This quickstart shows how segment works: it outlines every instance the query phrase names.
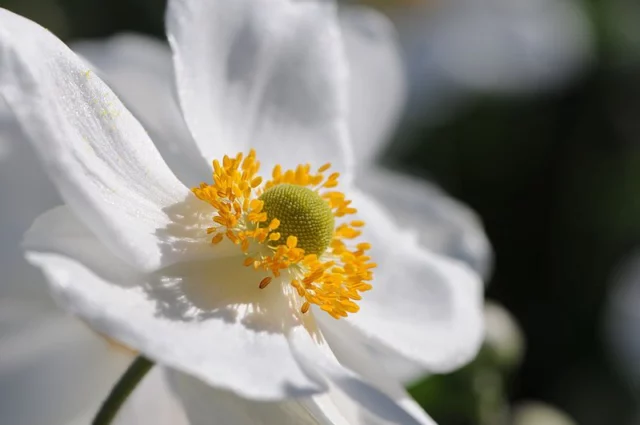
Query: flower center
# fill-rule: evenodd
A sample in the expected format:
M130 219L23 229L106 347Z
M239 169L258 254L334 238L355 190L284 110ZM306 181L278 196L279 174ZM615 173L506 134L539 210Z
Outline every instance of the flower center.
M297 247L303 249L305 253L320 255L325 252L333 237L335 220L329 204L316 192L305 187L291 184L280 184L265 191L258 199L264 202L262 210L267 213L267 217L276 217L281 223L277 229L281 236L280 240L271 243L278 245L284 244L289 236L295 236L297 240Z
M352 241L360 236L364 222L357 220L349 221L343 218L357 212L343 193L337 190L339 173L324 174L332 165L325 164L312 173L309 163L283 172L278 164L273 169L271 179L265 182L258 174L260 164L253 149L246 157L241 153L234 157L224 156L223 161L213 160L213 184L202 183L192 190L196 197L212 206L216 212L212 218L213 224L207 230L214 245L227 239L238 246L244 255L244 266L270 273L259 282L258 287L264 290L276 277L289 284L300 300L299 309L305 314L313 303L336 319L358 311L357 301L361 299L360 293L371 289L372 270L376 265L366 253L371 247L368 243Z

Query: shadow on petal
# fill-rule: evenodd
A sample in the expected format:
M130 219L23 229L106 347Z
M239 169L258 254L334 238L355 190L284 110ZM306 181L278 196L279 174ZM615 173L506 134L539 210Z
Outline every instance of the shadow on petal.
M294 327L304 326L314 337L318 332L314 321L302 317L289 285L280 279L274 280L267 288L261 289L257 286L262 278L267 276L266 272L258 271L243 265L244 256L238 255L232 257L192 262L169 267L151 275L144 288L150 298L157 303L157 315L171 320L187 322L200 322L214 319L218 319L230 324L240 323L246 328L258 332L288 334Z
M271 275L263 270L257 270L243 265L244 257L240 248L225 238L221 243L215 245L210 242L211 236L205 231L213 224L212 217L216 214L212 206L190 195L185 200L164 209L172 223L156 232L163 256L167 257L167 264L176 256L189 256L191 261L175 264L153 273L145 286L149 296L157 301L158 314L174 320L189 321L201 321L217 317L229 323L241 322L245 327L258 331L286 333L294 326L305 326L313 336L318 332L314 321L300 313L301 301L289 283L286 274L279 278L275 278L269 286L263 289L258 288L261 279Z
M197 198L190 192L184 200L166 207L162 210L168 217L170 222L164 227L157 229L155 233L157 237L163 264L173 264L179 261L191 261L208 258L225 256L237 254L237 249L227 249L227 252L220 250L221 246L215 246L209 242L210 238L206 231L213 224L212 219L216 211L208 204Z

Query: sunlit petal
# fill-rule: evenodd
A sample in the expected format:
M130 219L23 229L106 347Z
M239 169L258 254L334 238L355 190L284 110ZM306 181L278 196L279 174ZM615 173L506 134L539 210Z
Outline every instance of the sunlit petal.
M481 278L464 264L422 248L411 235L403 234L379 206L364 195L355 196L355 204L361 217L369 224L364 230L364 237L374 245L371 254L378 263L374 288L363 296L360 312L346 319L368 337L420 363L431 371L449 371L466 363L476 355L483 338L483 288Z
M205 159L209 161L229 153L255 148L268 170L278 162L285 168L308 162L318 166L331 161L339 172L349 172L351 161L346 118L347 105L347 68L334 4L330 2L303 2L287 0L266 1L262 0L208 1L171 0L167 12L167 33L173 50L179 97L186 121Z
M54 296L63 307L87 321L94 329L141 352L160 363L194 375L213 386L233 391L244 396L260 399L276 399L286 397L308 395L322 390L324 385L301 369L289 348L287 334L303 324L287 299L274 283L270 291L262 292L257 288L261 276L253 270L242 266L242 256L179 265L151 274L141 274L109 252L91 233L62 207L48 213L34 224L25 241L29 260L46 274ZM43 222L50 225L52 234L48 234Z
M152 269L189 257L192 250L203 250L194 236L193 221L185 223L184 211L166 210L193 198L189 190L175 178L140 125L101 80L61 42L37 24L4 10L0 10L0 54L4 60L0 72L0 93L7 101L34 147L46 170L67 204L81 220L97 234L100 239L125 260L142 269ZM172 244L179 233L182 243L178 248Z

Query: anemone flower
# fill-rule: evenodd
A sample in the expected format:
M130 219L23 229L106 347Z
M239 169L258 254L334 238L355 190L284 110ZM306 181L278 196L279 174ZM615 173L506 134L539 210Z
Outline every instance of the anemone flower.
M297 423L316 423L319 417L337 423L355 421L353 415L373 423L428 423L430 419L411 402L403 391L372 364L364 342L370 341L403 354L434 370L449 370L471 359L481 340L481 283L477 275L461 263L426 250L350 181L358 157L351 152L347 122L347 67L334 7L330 2L248 1L233 2L174 1L169 3L168 26L183 117L193 136L180 146L176 157L198 159L181 168L195 172L213 164L191 191L173 173L143 128L92 69L46 30L5 10L0 13L0 93L4 96L66 204L39 217L25 237L28 260L42 269L58 302L96 330L170 368L170 381L185 403L191 422L200 423L225 411L231 423L242 423L246 415L278 417ZM372 257L379 261L376 277L394 284L377 291ZM272 171L262 179L260 162ZM349 404L367 409L337 409ZM248 407L248 399L264 401ZM294 397L296 401L268 403Z

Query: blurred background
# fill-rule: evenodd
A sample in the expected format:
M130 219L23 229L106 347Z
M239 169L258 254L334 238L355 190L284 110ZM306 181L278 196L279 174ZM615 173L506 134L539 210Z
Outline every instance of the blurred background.
M431 180L479 213L494 250L494 263L487 287L488 319L497 323L489 334L485 349L474 363L453 374L426 378L411 385L411 392L440 425L640 424L640 287L640 269L636 249L640 240L640 2L633 0L372 0L363 2L384 12L397 26L409 81L409 100L399 128L380 160L389 168ZM104 37L126 30L163 37L163 0L0 0L0 5L40 23L66 41Z

